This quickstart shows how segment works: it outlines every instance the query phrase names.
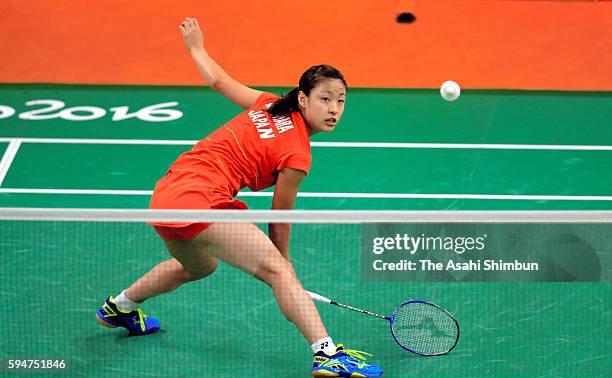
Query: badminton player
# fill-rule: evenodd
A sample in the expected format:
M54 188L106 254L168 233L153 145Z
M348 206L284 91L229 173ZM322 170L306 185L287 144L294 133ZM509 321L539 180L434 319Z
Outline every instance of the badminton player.
M247 87L230 77L209 55L204 45L204 37L196 19L188 18L178 27L197 67L209 85L245 110L183 154L171 165L165 176L157 182L150 204L151 209L247 209L246 204L234 198L243 187L256 191L275 186L272 209L293 209L300 183L312 166L309 137L320 132L332 132L343 115L347 86L342 74L336 69L327 65L313 66L303 73L298 86L282 98ZM380 367L366 363L362 354L335 344L326 331L316 307L299 282L289 257L290 224L269 224L269 237L255 225L246 223L152 223L165 244L172 258L160 263L116 297L108 297L97 313L97 320L106 327L126 327L132 335L143 335L158 331L160 322L144 314L139 307L146 299L172 291L185 283L207 277L215 271L219 259L252 275L270 286L284 317L296 325L311 345L314 355L313 376L377 377L383 374Z

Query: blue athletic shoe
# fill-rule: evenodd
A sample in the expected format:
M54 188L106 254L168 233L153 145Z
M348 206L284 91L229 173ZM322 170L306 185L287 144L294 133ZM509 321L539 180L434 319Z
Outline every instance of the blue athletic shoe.
M312 375L316 377L380 377L383 373L382 368L376 365L366 364L364 354L371 356L371 354L361 351L344 349L342 344L338 344L335 355L329 356L322 351L318 351L314 356L314 361L312 371Z
M128 313L121 311L113 301L113 297L111 296L105 300L104 304L96 311L96 318L102 325L110 328L121 327L128 329L130 335L144 335L156 332L160 329L160 324L158 320L151 318L145 314L138 308Z

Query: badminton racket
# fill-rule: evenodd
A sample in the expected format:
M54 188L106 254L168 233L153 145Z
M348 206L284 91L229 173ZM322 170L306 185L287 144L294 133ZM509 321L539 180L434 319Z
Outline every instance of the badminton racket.
M460 336L459 324L453 315L446 310L435 304L421 300L410 300L400 304L391 316L385 316L337 302L315 293L306 291L314 301L322 302L387 320L390 324L391 333L397 344L407 351L423 356L436 356L446 354L455 348Z

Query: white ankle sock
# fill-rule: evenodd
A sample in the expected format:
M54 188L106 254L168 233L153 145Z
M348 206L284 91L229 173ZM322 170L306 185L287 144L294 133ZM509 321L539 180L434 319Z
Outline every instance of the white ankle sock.
M317 351L322 351L329 356L334 355L336 352L336 346L332 340L331 337L325 337L312 344L311 347L314 353L319 352Z
M115 303L122 312L130 312L137 308L141 303L137 303L129 299L125 294L126 291L124 290L116 297L112 299L113 303Z

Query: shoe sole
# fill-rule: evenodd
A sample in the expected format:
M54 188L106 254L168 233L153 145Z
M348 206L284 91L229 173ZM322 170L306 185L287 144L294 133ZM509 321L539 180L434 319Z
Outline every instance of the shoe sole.
M113 324L107 322L103 319L97 314L96 315L96 320L102 325L109 328L116 328L117 326Z
M319 371L313 371L312 374L313 377L336 377L340 376L339 374L335 373L325 370L321 370Z
M312 374L313 377L337 377L341 376L340 374L328 371L329 370L320 370L318 371L313 371ZM367 376L362 374L357 373L353 373L349 376L355 378L359 377L363 378L363 377L367 378Z

